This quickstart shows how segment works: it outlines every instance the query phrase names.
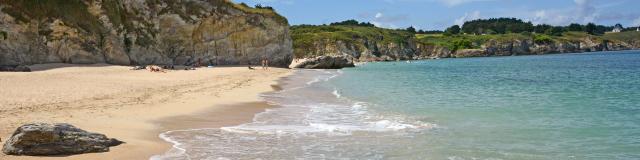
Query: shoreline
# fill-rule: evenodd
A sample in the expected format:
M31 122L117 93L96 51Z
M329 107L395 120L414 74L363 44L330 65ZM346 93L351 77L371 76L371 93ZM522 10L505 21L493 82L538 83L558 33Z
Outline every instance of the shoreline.
M87 131L100 133L127 142L119 146L111 147L111 152L49 157L13 156L0 154L0 159L98 159L106 157L113 159L148 159L155 155L160 155L170 150L172 145L158 136L166 131L175 130L236 125L251 121L254 115L271 107L260 99L259 94L266 92L277 90L280 79L294 73L292 69L272 68L268 70L249 70L245 67L200 68L194 71L170 71L166 73L151 73L147 71L131 71L127 66L116 66L100 64L90 65L48 64L34 66L34 68L49 68L34 72L24 73L6 72L0 73L0 83L4 86L12 86L2 93L0 105L0 118L2 145L19 125L31 122L69 123Z

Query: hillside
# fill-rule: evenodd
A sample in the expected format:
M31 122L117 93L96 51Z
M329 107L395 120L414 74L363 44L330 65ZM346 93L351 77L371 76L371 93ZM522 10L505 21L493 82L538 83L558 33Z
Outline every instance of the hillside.
M302 25L304 26L293 26L291 30L294 47L294 55L301 58L308 57L312 57L322 55L350 55L364 61L369 60L376 60L402 58L409 58L414 52L414 35L408 32L372 27L344 25L320 26Z
M245 5L233 3L227 0L177 0L113 1L74 0L52 0L48 1L30 0L0 0L0 31L3 37L0 41L0 65L26 65L44 63L72 63L76 64L105 63L124 65L165 64L188 65L199 61L207 65L258 64L261 58L269 58L272 65L284 67L291 63L292 43L289 34L289 26L287 20L271 9L261 8L252 8Z
M602 35L592 35L585 32L565 32L560 36L552 36L544 34L530 33L487 34L483 35L463 34L417 34L404 30L395 30L373 27L341 25L319 26L292 26L292 35L294 42L294 52L296 58L307 58L322 55L349 55L360 61L381 61L438 58L445 58L485 56L497 56L543 54L601 51L640 49L640 32L609 33Z

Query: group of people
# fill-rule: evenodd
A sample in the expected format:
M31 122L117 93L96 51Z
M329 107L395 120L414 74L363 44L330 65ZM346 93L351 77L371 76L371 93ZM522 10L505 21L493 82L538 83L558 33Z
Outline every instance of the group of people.
M176 68L173 65L169 66L168 66L148 65L146 66L136 66L131 70L143 70L145 69L150 71L151 72L161 72L166 73L166 70L172 70ZM199 59L191 66L185 66L185 70L194 70L199 67L202 66L201 59ZM268 70L269 68L269 60L265 58L264 58L260 60L262 69L264 70ZM251 63L249 63L248 68L252 70L256 69L251 66Z

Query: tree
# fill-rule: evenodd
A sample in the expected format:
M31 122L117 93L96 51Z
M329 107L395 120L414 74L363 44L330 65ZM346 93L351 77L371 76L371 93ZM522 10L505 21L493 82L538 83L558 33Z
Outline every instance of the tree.
M405 30L412 33L416 33L416 29L412 26L409 27Z
M453 34L459 34L461 30L460 26L458 25L454 25L450 27L445 30L446 33Z
M514 18L491 18L489 19L480 19L476 20L468 21L464 23L461 29L464 33L468 33L481 34L485 33L489 30L492 30L499 34L512 33L532 32L535 28L531 22L525 22L520 19Z
M618 24L615 24L614 28L619 28L623 29L624 28L621 24L617 23Z
M550 28L545 31L545 34L552 36L562 36L563 31L563 27L555 26L557 27L554 27Z
M595 35L596 33L597 26L593 23L588 23L585 27L584 31L588 33L588 34Z
M346 20L341 22L337 22L331 23L328 25L334 26L339 25L356 26L371 27L375 27L374 25L368 22L358 22L357 20L349 19L351 20Z
M259 9L263 9L274 10L272 7L268 6L262 6L261 4L257 4L256 3L255 8Z
M553 26L546 24L539 24L534 27L534 32L537 33L542 34L549 29L551 29Z
M598 34L605 34L605 32L607 32L613 30L613 27L611 26L597 25L596 27L596 31L594 31Z
M583 31L583 29L582 25L575 23L573 23L568 26L567 27L567 31Z
M485 30L484 34L497 34L499 33L491 29L486 29L488 30Z
M6 40L8 37L8 33L4 31L0 31L0 35L1 35L3 40Z

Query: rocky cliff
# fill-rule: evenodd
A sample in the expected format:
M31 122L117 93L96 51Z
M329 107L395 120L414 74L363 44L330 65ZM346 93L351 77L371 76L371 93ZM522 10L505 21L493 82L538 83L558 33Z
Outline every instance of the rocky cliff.
M297 58L315 58L318 56L346 56L351 57L348 59L354 58L359 61L379 61L401 59L409 59L413 57L416 52L416 43L412 33L388 29L371 27L351 26L312 26L304 25L302 26L296 26L292 27L292 35L294 42L294 53Z
M256 64L263 58L269 59L272 66L286 67L290 64L292 57L292 41L289 34L289 26L287 20L270 9L252 8L245 5L235 4L226 0L140 0L128 1L106 0L67 0L63 1L53 0L44 1L36 0L0 0L0 65L24 65L44 63L72 63L76 64L105 63L124 65L166 64L189 65L199 61L204 64L213 65Z
M536 41L535 35L516 34L494 35L469 35L422 37L412 36L407 32L371 27L345 26L300 26L293 27L294 47L296 57L303 58L312 58L318 56L349 56L358 61L387 61L440 58L452 58L498 56L526 55L604 51L640 49L640 32L627 32L597 36L588 35L584 33L569 33L565 36L553 37L544 41Z
M399 59L411 59L416 51L415 43L404 42L398 43L384 43L379 41L364 39L356 39L352 42L337 40L326 40L318 41L313 43L313 48L309 50L309 53L313 55L340 56L345 55L353 57L360 61L387 61Z
M470 57L503 56L526 55L539 55L543 54L566 53L596 52L599 51L614 51L625 50L640 49L638 42L626 42L614 40L615 41L604 40L600 40L589 38L584 38L579 40L567 41L555 41L543 43L537 43L532 40L527 39L521 40L515 40L500 42L492 40L484 44L478 49L463 49L451 52L449 57L455 58ZM434 55L431 53L425 52L425 54L436 57L438 55Z

